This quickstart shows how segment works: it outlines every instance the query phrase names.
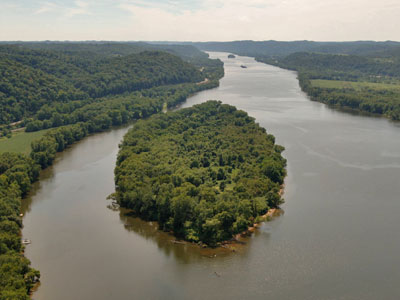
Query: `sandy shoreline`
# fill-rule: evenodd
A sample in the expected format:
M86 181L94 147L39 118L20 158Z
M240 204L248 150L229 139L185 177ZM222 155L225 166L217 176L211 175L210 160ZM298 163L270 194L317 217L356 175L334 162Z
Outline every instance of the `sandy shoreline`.
M261 227L263 222L272 220L275 216L276 217L280 216L283 212L284 211L279 208L270 208L264 215L260 216L261 220L260 222L255 223L251 226L245 231L241 233L235 235L232 240L222 242L221 247L228 249L234 252L236 251L236 247L245 243L243 240L244 238L248 237L252 234L257 230L257 228ZM280 190L278 194L282 197L283 193L284 195L284 190L285 186L283 183Z
M259 222L253 224L246 230L233 236L230 240L223 241L219 243L217 247L210 247L203 243L199 243L182 240L175 237L172 232L162 232L170 237L168 239L170 243L178 245L189 245L203 249L200 251L205 251L208 253L204 256L212 257L216 257L215 251L223 250L225 251L232 252L241 251L239 250L247 245L248 239L258 228L262 226L262 222L269 221L283 214L283 210L279 208L271 208L263 215L258 217ZM124 211L124 215L128 218L125 222L125 227L130 226L128 219L130 218L137 218L139 217L129 216L129 212L132 210L120 208L117 204L114 208L111 204L109 208L121 211L122 210ZM285 185L282 185L278 195L282 196L284 192ZM149 224L156 226L158 232L159 230L157 222L149 222L143 221Z

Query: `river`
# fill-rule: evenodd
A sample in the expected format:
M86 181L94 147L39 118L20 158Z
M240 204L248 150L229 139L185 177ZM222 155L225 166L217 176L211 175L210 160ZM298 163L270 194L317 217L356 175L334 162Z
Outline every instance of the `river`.
M225 62L225 74L219 88L202 92L188 99L183 108L212 99L217 99L246 111L285 147L284 155L288 161L285 195L284 214L261 227L237 253L203 251L190 245L173 244L169 235L158 231L154 225L126 216L125 212L108 208L110 201L105 198L114 191L113 174L118 145L128 128L118 129L88 137L59 155L55 164L43 172L30 197L24 201L24 223L23 236L33 241L26 249L26 255L42 273L41 285L32 298L37 300L68 299L277 299L399 299L400 292L400 126L385 119L350 114L331 109L325 105L310 101L300 89L294 72L255 62L252 58L238 56L234 59L227 59L227 53L210 53Z

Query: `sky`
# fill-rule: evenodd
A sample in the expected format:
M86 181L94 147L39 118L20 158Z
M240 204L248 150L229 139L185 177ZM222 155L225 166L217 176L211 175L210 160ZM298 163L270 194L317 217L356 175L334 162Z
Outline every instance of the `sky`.
M400 41L400 0L246 0L76 0L0 0L0 40L5 41L28 40L75 40L142 41L220 41L243 40L313 40L317 41L388 40Z

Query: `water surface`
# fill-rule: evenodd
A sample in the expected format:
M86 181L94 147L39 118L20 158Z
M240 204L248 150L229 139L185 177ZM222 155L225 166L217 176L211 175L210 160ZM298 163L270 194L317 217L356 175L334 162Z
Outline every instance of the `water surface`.
M310 101L300 90L295 73L256 62L252 58L240 57L228 59L226 53L212 53L212 57L220 57L225 63L225 75L219 88L202 92L190 98L182 107L187 107L211 99L217 99L246 111L275 136L278 143L286 147L284 154L288 161L288 176L286 180L284 215L262 226L258 232L249 239L248 244L236 253L219 252L214 258L196 247L172 244L168 235L157 231L155 225L127 217L124 211L108 210L106 197L114 191L113 172L119 142L127 129L119 129L89 137L58 156L57 162L43 174L41 181L25 204L24 237L32 240L26 251L27 256L42 273L42 285L32 298L39 300L52 299L310 299L399 299L400 292L400 127L384 119L353 115L334 110L322 104Z

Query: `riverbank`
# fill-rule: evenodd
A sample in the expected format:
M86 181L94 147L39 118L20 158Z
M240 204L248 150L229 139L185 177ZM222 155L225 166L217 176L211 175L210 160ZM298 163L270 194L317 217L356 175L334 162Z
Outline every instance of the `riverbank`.
M261 227L264 222L268 222L273 220L276 216L277 217L281 216L284 212L282 209L278 208L270 208L265 214L259 217L259 221L255 223L251 226L245 231L241 233L235 235L233 239L230 241L223 242L222 245L223 247L235 252L237 247L245 242L243 239L248 237L252 235L255 231ZM279 196L282 197L284 193L285 184L282 184L281 188L279 192Z
M236 252L240 248L247 244L248 238L253 234L261 227L263 223L271 221L277 217L279 217L285 212L280 208L270 208L265 214L258 217L258 222L253 223L253 225L248 227L248 229L244 231L233 236L232 239L224 241L218 243L216 247L210 247L203 243L197 243L181 240L171 240L172 243L185 245L186 244L191 244L196 245L202 248L205 248L217 250L222 248L228 250L232 252ZM284 195L285 184L283 184L279 192L280 197ZM172 232L169 232L170 235L173 236ZM154 223L158 222L151 222Z

